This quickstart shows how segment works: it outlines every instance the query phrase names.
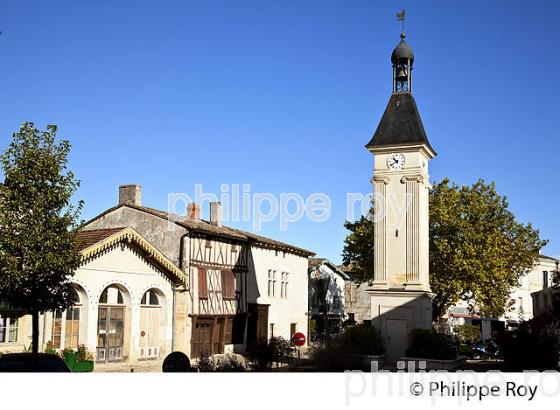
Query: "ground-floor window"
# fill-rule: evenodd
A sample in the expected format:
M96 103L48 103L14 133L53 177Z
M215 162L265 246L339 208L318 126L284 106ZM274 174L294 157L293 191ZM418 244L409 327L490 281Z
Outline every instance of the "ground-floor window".
M77 303L64 311L60 310L53 311L53 317L51 339L52 344L55 349L70 348L76 349L79 344L79 334L81 310L82 305L77 293L75 296Z
M291 323L290 326L290 337L294 335L296 333L297 329L297 324L295 323Z
M17 342L18 324L18 316L11 314L6 314L0 313L0 343L13 342Z

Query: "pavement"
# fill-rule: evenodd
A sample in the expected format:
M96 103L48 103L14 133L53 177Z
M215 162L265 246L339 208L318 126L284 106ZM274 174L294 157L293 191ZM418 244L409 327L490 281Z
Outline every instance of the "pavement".
M95 363L94 372L102 372L111 373L115 372L126 373L159 373L162 371L162 367L163 359L158 359L156 360L150 360L142 361L135 363L128 363L124 362L118 363Z

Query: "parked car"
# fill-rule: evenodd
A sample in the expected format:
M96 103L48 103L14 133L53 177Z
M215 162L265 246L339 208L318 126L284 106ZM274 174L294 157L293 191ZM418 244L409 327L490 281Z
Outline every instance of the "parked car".
M490 339L485 341L481 341L473 345L473 354L475 358L488 359L496 359L501 356L501 352L497 343L492 339Z
M36 354L30 353L11 353L0 356L0 372L70 372L71 370L62 358L55 354L45 353L40 353Z

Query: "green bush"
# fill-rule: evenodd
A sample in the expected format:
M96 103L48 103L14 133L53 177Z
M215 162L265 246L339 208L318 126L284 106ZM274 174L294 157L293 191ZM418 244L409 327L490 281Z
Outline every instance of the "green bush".
M370 325L362 324L355 325L346 327L338 339L340 343L353 354L372 355L380 355L385 351L379 334L376 328Z
M217 360L215 367L215 371L220 372L244 372L246 369L244 364L238 356L229 354Z
M44 353L53 354L57 354L57 352L55 348L54 347L54 343L53 345L52 341L48 341L45 348Z
M211 356L208 352L203 351L200 352L195 365L192 366L193 371L204 372L211 372L215 371L216 367L214 362Z
M247 355L251 362L252 369L256 371L262 371L269 370L274 363L282 362L286 360L291 348L290 342L282 337L272 337L269 341L261 340L254 344L252 351L248 352Z
M367 324L360 324L346 327L341 335L333 340L323 345L318 346L312 349L310 357L311 363L316 370L326 372L334 372L350 370L359 370L368 371L369 369L364 359L363 355L381 355L384 351L380 336L375 327Z
M192 371L203 372L244 372L246 369L244 364L237 356L229 354L224 357L215 358L205 352L201 352L197 360L196 364L192 367Z
M406 356L413 358L433 359L442 360L451 360L457 358L457 352L450 345L446 336L442 334L436 333L431 330L423 329L415 329L410 332L409 336L408 347L406 351Z
M461 325L454 326L453 330L457 338L462 342L468 343L470 344L478 342L481 338L480 331L479 327L474 325L468 324L463 324Z
M317 371L324 372L343 372L349 370L359 370L366 371L368 370L364 364L363 357L355 354L337 340L320 346L315 347L311 350L310 359L311 364Z
M505 369L513 371L534 370L557 370L560 357L560 349L558 332L551 328L546 328L540 331L534 331L532 332L525 328L521 328L515 331L508 332L505 336L502 348Z

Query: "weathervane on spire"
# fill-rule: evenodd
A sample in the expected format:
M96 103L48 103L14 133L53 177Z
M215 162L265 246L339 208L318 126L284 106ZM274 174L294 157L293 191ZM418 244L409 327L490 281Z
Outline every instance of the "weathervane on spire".
M406 13L404 7L401 12L399 12L396 14L397 20L402 22L402 31L404 34L405 26L405 19Z

